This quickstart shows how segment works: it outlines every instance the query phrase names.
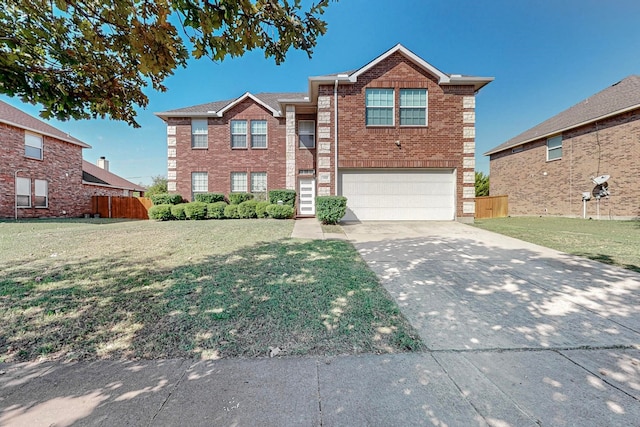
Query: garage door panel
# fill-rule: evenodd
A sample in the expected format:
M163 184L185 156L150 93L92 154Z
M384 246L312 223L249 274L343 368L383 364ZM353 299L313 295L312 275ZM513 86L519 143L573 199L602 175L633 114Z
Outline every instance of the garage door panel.
M357 170L344 170L340 172L340 193L347 197L347 214L344 220L453 220L455 216L455 176L453 170L430 169L407 169L403 170L377 169L361 169Z

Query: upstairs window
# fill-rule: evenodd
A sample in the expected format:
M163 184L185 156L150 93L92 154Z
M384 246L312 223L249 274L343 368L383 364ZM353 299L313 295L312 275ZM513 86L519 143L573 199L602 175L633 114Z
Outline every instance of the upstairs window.
M547 139L547 161L556 160L562 158L562 135L558 135Z
M48 208L48 182L45 180L41 180L35 179L35 190L34 207L39 208Z
M251 120L251 148L267 148L267 120Z
M192 143L192 148L208 148L208 119L192 119L191 123Z
M427 93L426 89L400 89L400 126L427 126Z
M315 148L315 121L309 120L300 120L298 124L299 147L302 148L312 149Z
M29 133L25 133L25 156L31 158L41 160L43 159L43 140L42 136L35 134Z
M247 172L231 172L231 186L230 191L235 193L236 192L247 192Z
M247 148L247 120L231 120L231 148Z
M16 177L16 203L17 207L27 208L31 206L31 182L30 178Z
M365 96L366 108L366 126L394 126L394 89L374 89L370 88L366 90Z

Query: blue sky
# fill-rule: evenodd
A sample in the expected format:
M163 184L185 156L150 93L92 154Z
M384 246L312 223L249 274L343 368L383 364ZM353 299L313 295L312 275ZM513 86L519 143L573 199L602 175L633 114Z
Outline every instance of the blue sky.
M84 151L84 159L94 163L101 156L108 157L112 171L136 183L149 184L152 176L166 175L166 126L152 113L218 100L236 97L246 92L303 92L307 90L307 77L359 68L399 42L443 72L495 77L495 81L481 90L477 97L476 169L488 173L489 161L482 153L631 74L640 74L640 3L636 0L461 0L454 2L439 0L343 0L331 3L324 17L328 23L328 33L319 39L312 60L301 52L291 52L283 64L278 66L259 51L251 52L242 57L214 63L207 59L190 61L187 69L180 69L166 81L167 92L157 93L148 88L149 106L138 114L140 130L112 120L49 122L94 147ZM22 103L18 98L0 98L30 114L38 116L38 107Z

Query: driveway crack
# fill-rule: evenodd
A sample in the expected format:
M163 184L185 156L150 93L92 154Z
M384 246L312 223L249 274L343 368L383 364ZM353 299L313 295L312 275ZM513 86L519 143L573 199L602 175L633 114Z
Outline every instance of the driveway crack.
M187 371L191 364L188 365L183 371L180 377L172 388L169 392L156 412L155 412L148 425L149 427L155 425L155 419L163 409L168 401L172 395L182 382L186 375ZM180 368L187 362L183 360L181 364L180 363Z

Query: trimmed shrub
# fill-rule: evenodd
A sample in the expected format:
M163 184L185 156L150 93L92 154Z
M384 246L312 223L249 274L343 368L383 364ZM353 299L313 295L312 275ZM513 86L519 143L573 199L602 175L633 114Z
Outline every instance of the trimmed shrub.
M266 192L254 192L253 195L254 196L252 200L261 201L266 201L268 196Z
M270 204L268 201L258 201L256 205L256 214L257 218L267 218L268 216L266 209Z
M249 193L229 193L228 199L229 199L230 204L234 205L238 205L243 202L250 200L254 197L253 194Z
M294 208L295 204L296 194L295 190L283 189L278 189L274 190L269 190L269 200L271 204L277 204L280 199L284 205L288 205Z
M228 206L226 202L222 201L217 202L213 203L207 205L207 218L214 219L225 219L225 208Z
M203 202L192 202L184 205L184 210L186 218L192 220L202 220L206 218L206 212L207 204Z
M171 208L171 213L174 218L178 220L184 220L186 219L185 208L184 209L185 204L178 204L176 205L172 205Z
M178 194L159 193L149 196L152 201L154 205L159 205L166 204L175 205L179 204L183 202L182 196Z
M277 219L288 219L294 217L294 208L289 205L283 205L271 204L266 207L266 210L270 217Z
M195 201L200 202L209 203L207 204L225 201L225 197L224 194L218 193L199 193L195 195Z
M238 214L240 218L257 218L256 209L258 202L254 200L249 200L239 204L237 210Z
M346 197L340 196L320 196L316 198L316 218L324 224L336 224L343 218L346 213L346 207L347 201Z
M227 205L224 210L225 219L226 218L235 219L239 218L238 211L238 205L232 204L231 205Z
M159 205L155 205L151 207L148 212L148 215L150 219L165 221L173 219L172 215L171 210L172 205L166 204Z

